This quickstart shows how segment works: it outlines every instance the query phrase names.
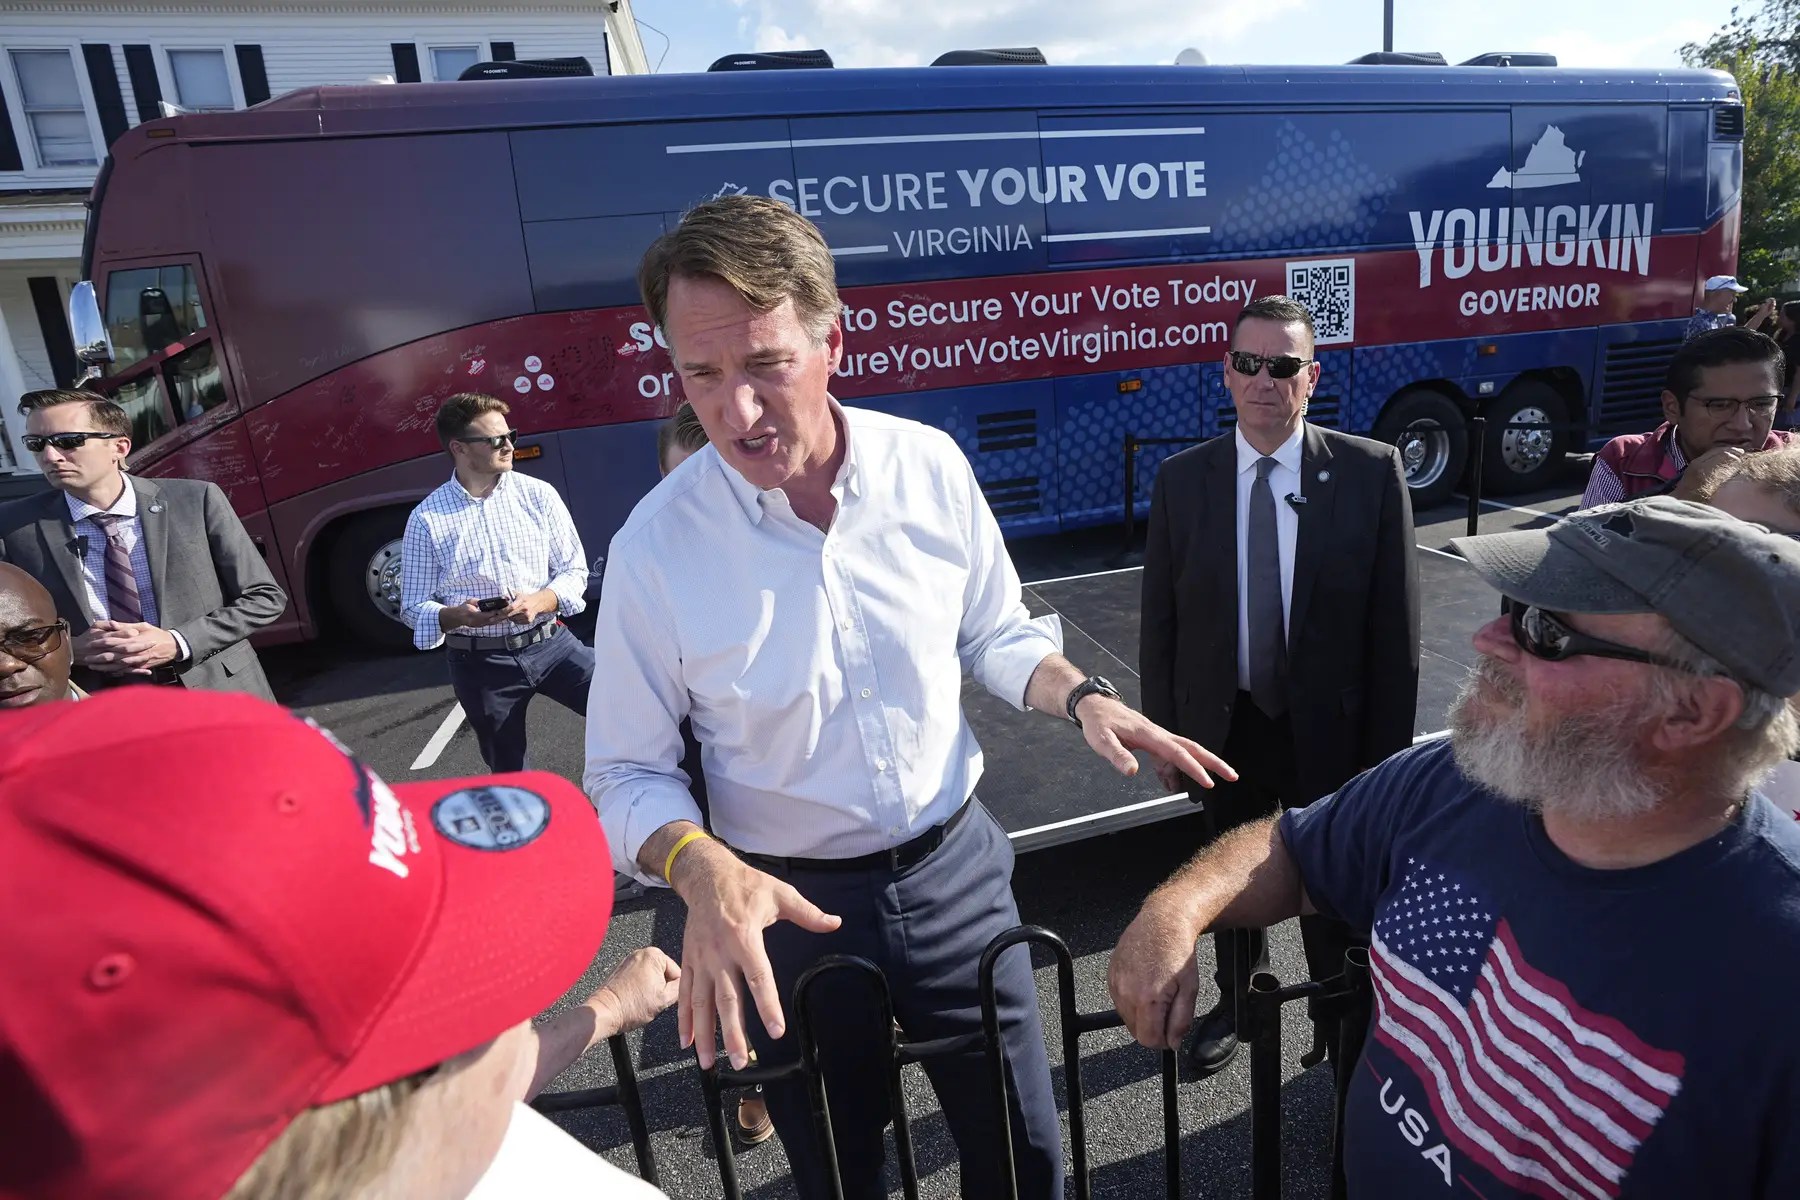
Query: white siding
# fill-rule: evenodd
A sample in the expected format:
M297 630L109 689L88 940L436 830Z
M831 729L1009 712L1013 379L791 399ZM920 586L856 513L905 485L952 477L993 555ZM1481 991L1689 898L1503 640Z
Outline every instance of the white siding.
M77 269L72 263L8 263L0 272L0 308L3 312L25 387L29 390L57 386L28 284L28 278L43 275L72 276Z
M85 41L110 46L128 123L138 123L137 102L123 55L124 44L152 46L163 99L176 99L165 52L171 48L221 48L239 101L244 93L233 48L241 44L260 45L272 96L310 86L363 83L395 72L390 45L404 41L416 44L422 74L429 79L431 45L479 45L483 59L491 56L493 41L511 41L518 58L584 56L599 74L609 71L604 18L595 6L514 4L501 0L482 6L467 4L422 5L413 13L404 4L370 5L371 12L327 4L286 6L290 11L268 11L276 6L182 4L90 6L12 3L0 0L0 52L12 47L62 47L70 50L85 93L89 86L79 46ZM0 172L0 187L83 188L92 182L93 169L39 170L29 166L22 172ZM9 67L0 53L0 74L18 133L25 135ZM20 144L29 164L31 149L22 135ZM98 145L98 117L92 121Z

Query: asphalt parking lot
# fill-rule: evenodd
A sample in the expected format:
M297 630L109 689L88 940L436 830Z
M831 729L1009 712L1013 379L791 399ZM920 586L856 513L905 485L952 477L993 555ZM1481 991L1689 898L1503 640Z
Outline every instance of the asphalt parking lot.
M436 654L371 655L335 645L272 648L262 655L281 700L337 733L383 775L395 782L478 774L483 768ZM1108 953L1146 892L1192 852L1199 836L1192 811L1160 823L1021 853L1014 880L1022 919L1059 932L1075 954L1077 999L1083 1012L1108 1009L1105 974ZM1162 1194L1161 1102L1156 1058L1116 1030L1085 1037L1081 1069L1095 1197ZM1435 732L1469 658L1468 634L1497 610L1496 598L1449 549L1448 540L1465 532L1466 502L1417 514L1425 632L1418 732ZM674 1197L717 1197L720 1187L692 1056L678 1049L672 1011L632 1038L662 1188ZM1247 1052L1216 1077L1179 1086L1184 1194L1223 1197L1250 1196L1249 1081ZM1330 1156L1331 1084L1326 1066L1302 1073L1295 1060L1311 1041L1303 1013L1290 1004L1284 1025L1283 1194L1292 1197L1324 1196ZM1117 528L1014 544L1014 559L1025 581L1105 579L1116 589L1135 589L1139 554L1125 547ZM666 892L620 893L605 946L569 997L584 997L632 949L655 944L679 959L683 910ZM1078 738L1035 715L984 711L976 727L988 751L990 774L1007 769L1010 742L1016 762L1052 756L1079 788L1091 776L1090 756ZM911 1066L905 1082L924 1197L961 1196L955 1152L922 1072ZM550 701L539 701L530 712L533 764L580 780L583 721ZM1482 532L1540 524L1575 507L1586 461L1577 460L1559 489L1483 505ZM558 1122L599 1153L628 1170L636 1170L626 1124L617 1109L559 1115ZM744 1195L771 1199L794 1195L777 1139L735 1157ZM1290 923L1271 932L1272 969L1287 983L1304 974L1297 929ZM611 1061L598 1053L569 1069L552 1091L611 1082ZM1038 978L1046 1027L1057 1027L1055 976L1040 956ZM1049 1052L1066 1119L1065 1075L1055 1034ZM1201 942L1202 1002L1211 1003L1210 941ZM1120 676L1135 661L1121 654L1118 661L1079 664ZM534 914L520 912L495 916L528 925ZM1150 789L1149 771L1134 786Z

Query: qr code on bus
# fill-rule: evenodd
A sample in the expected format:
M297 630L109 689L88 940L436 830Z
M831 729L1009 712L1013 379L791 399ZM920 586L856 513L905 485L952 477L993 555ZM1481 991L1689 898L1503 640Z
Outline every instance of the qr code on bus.
M1347 259L1313 260L1287 263L1287 292L1294 299L1306 307L1313 318L1317 345L1348 343L1354 340L1355 294L1355 260Z

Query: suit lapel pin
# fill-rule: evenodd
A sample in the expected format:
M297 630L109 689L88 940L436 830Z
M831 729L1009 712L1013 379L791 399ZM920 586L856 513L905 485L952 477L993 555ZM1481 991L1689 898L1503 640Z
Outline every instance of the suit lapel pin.
M148 511L151 513L160 513L163 506L159 503L154 503L149 506Z
M1324 483L1330 481L1331 475L1330 470L1322 470L1318 472L1317 478L1319 482Z

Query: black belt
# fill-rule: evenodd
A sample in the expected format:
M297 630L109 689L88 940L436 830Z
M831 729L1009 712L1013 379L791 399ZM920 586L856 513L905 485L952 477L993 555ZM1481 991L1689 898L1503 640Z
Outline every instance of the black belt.
M557 619L541 623L523 634L476 636L460 634L445 634L445 644L448 649L474 651L515 651L545 640L555 635L562 624Z
M929 829L917 837L890 849L850 858L824 859L773 856L737 851L741 859L762 869L779 872L807 871L838 872L884 869L891 871L905 870L923 860L938 848L964 819L975 805L971 798L946 821Z

